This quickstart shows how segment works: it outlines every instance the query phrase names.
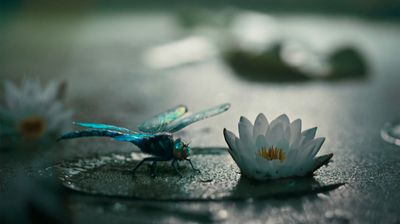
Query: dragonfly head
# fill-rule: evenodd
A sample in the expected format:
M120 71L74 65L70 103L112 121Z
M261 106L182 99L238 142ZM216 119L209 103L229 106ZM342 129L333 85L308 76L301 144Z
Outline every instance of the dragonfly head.
M190 154L190 149L189 145L185 143L180 139L179 138L175 140L174 148L173 153L174 157L178 159L183 160L187 159L187 158Z

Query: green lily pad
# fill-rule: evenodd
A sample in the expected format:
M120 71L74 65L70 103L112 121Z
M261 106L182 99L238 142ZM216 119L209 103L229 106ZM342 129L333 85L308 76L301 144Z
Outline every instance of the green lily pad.
M183 200L188 201L193 200L197 201L206 200L240 200L252 198L278 197L282 196L299 195L310 193L316 193L336 188L341 184L323 184L311 177L260 182L248 179L242 176L239 169L225 149L213 148L194 149L191 158L195 167L200 169L201 173L193 171L188 163L180 162L182 177L171 167L170 162L158 162L156 171L157 177L151 177L150 168L142 165L133 176L132 170L135 166L146 155L141 153L132 153L132 155L120 154L91 158L85 158L57 165L60 177L64 186L77 191L92 194L110 196L125 197L148 200Z

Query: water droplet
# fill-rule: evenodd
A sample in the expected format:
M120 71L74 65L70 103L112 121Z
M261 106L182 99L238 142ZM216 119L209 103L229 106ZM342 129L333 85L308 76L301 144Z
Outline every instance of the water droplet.
M118 160L125 160L126 157L121 155L116 155L118 154L112 156L114 157L114 158Z
M214 218L215 220L216 221L220 221L224 220L228 218L228 212L224 209L219 210L216 214Z
M341 224L345 224L350 223L350 214L342 210L338 209L331 211L327 211L325 214L326 220L329 222L327 223Z
M395 145L400 146L400 121L395 121L397 122L389 122L385 124L381 131L381 136L385 141Z
M113 210L116 211L122 212L127 210L127 207L126 206L122 204L117 202L118 203L115 203L112 207Z

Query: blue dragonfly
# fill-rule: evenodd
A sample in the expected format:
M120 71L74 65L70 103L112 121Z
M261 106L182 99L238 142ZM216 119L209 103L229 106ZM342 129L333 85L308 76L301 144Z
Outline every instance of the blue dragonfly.
M183 116L188 112L188 108L184 105L179 105L155 116L139 124L138 131L133 131L129 129L121 127L106 124L74 122L75 125L87 128L86 130L75 131L67 133L61 136L59 140L87 137L109 137L122 142L129 142L139 147L142 152L152 155L151 157L145 158L134 167L133 174L145 161L152 162L150 166L151 170L151 175L155 176L156 163L159 161L172 161L172 166L178 174L182 176L178 169L178 161L188 161L193 170L197 171L189 158L191 147L179 138L174 138L173 134L191 124L204 119L217 115L226 111L230 108L230 103L225 103L193 114L188 116Z

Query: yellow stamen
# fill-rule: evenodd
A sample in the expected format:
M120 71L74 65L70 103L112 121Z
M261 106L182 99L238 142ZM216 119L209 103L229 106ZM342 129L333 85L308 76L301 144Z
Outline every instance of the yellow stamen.
M268 160L277 160L284 161L285 159L285 154L283 150L273 146L269 147L271 148L261 148L258 152L257 154L262 157Z
M42 117L37 116L33 116L24 119L18 124L17 129L24 138L30 139L34 139L38 138L44 133L45 129L45 123Z

